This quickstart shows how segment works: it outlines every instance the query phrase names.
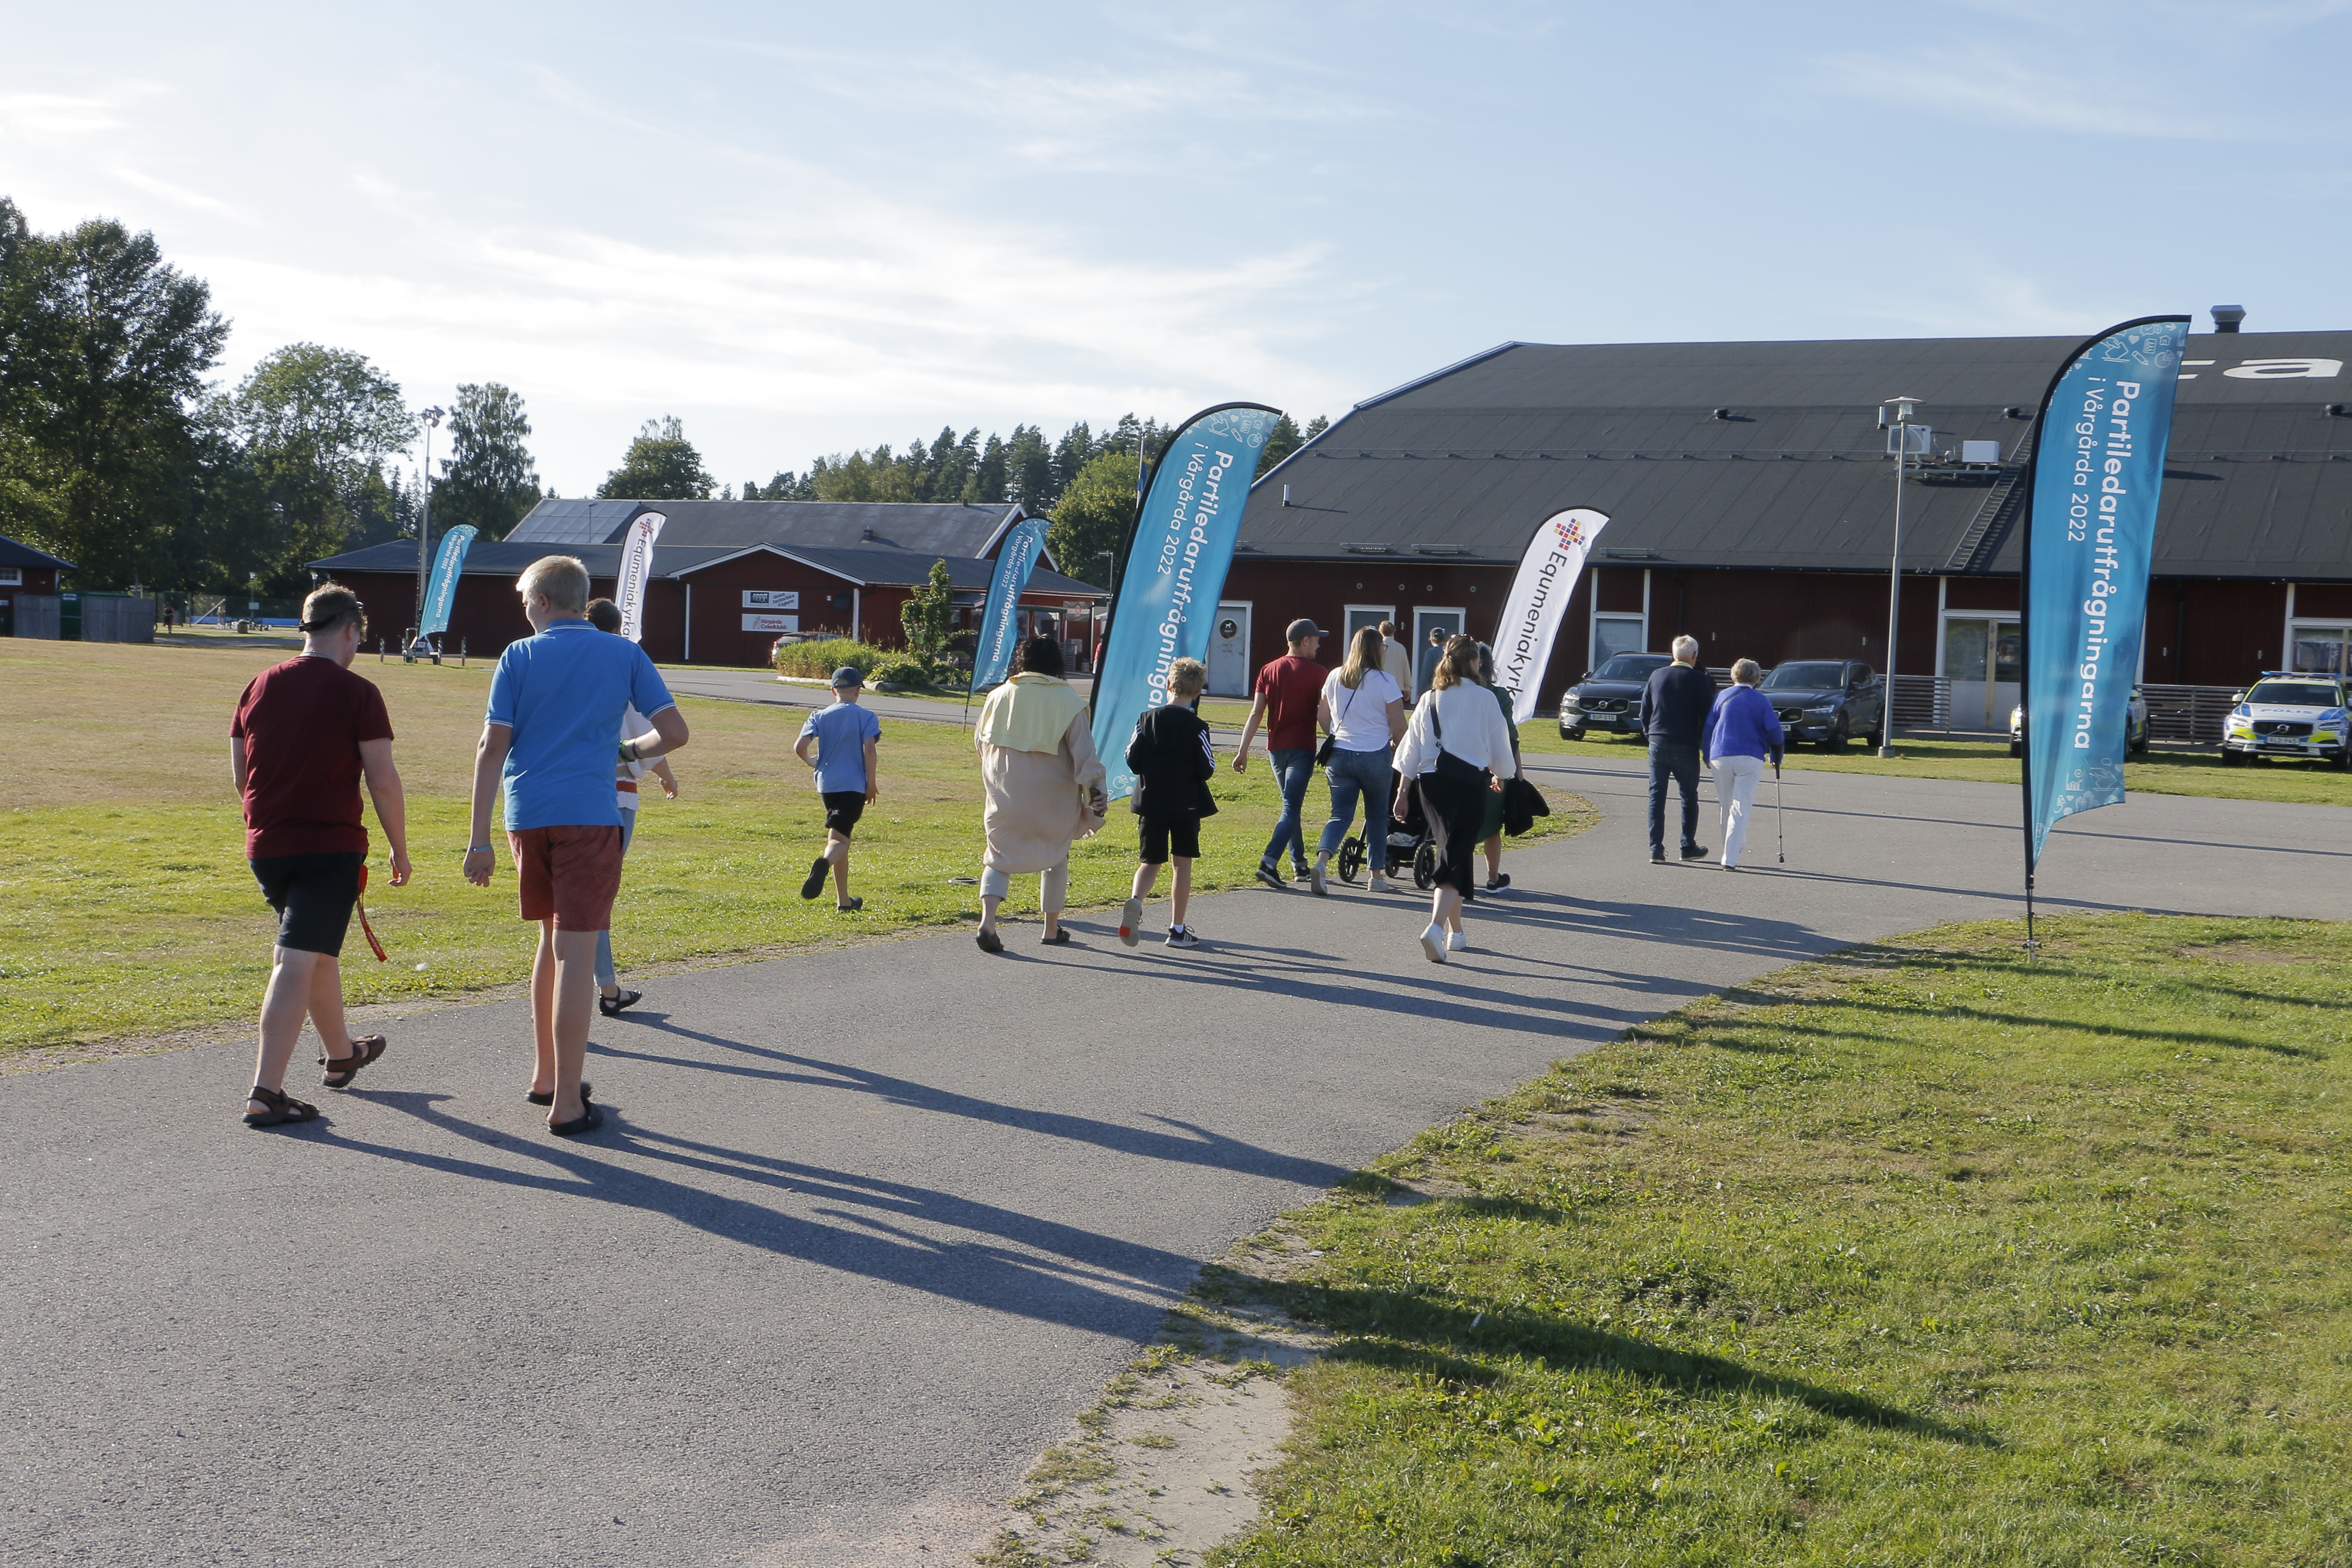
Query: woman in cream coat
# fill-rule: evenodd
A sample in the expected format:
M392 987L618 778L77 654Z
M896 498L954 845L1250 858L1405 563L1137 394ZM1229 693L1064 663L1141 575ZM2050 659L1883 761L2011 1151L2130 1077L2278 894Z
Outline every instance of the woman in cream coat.
M1430 920L1420 939L1427 959L1444 964L1447 952L1466 949L1461 914L1463 904L1475 897L1475 872L1488 795L1517 773L1513 731L1490 690L1478 683L1478 644L1459 635L1447 643L1396 751L1393 765L1401 780L1394 811L1402 821L1410 811L1410 793L1417 783L1425 818L1440 858ZM1441 755L1452 759L1454 768L1441 770Z
M1100 828L1104 824L1106 772L1093 743L1084 702L1064 679L1065 667L1058 641L1042 637L1027 639L1014 658L1014 674L988 697L974 732L985 794L982 924L975 940L986 953L1003 952L996 914L1015 874L1039 872L1047 945L1069 942L1058 920L1066 901L1071 844Z

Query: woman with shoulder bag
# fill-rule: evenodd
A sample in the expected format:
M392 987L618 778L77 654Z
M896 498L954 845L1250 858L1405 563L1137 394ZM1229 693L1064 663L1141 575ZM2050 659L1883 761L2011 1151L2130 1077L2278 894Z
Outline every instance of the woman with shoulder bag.
M1501 870L1507 802L1510 795L1507 788L1489 795L1482 830L1482 846L1486 868L1486 892L1498 891L1510 886L1510 878ZM1511 737L1511 751L1516 764L1520 754L1519 738L1513 712L1513 696L1496 683L1496 668L1491 648L1481 642L1477 649L1479 663L1478 681L1496 701Z
M1309 881L1314 893L1328 895L1328 867L1352 823L1360 798L1370 868L1370 890L1387 892L1385 838L1393 745L1406 726L1402 691L1382 667L1384 641L1377 626L1359 630L1344 664L1326 678L1318 701L1318 718L1328 737L1318 760L1325 766L1332 812L1322 831Z
M1475 898L1475 877L1488 795L1518 772L1510 731L1491 694L1477 682L1478 646L1470 637L1452 637L1433 671L1428 689L1415 709L1395 757L1396 773L1418 789L1439 860L1430 922L1419 938L1430 962L1444 963L1447 952L1467 949L1461 919L1462 905ZM1403 787L1399 789L1395 815L1402 821L1410 812Z
M1186 948L1197 945L1197 936L1186 922L1192 865L1199 853L1199 820L1219 810L1208 784L1216 770L1209 727L1197 716L1196 702L1205 684L1205 666L1196 658L1180 658L1171 662L1167 678L1169 702L1145 711L1124 754L1137 783L1131 803L1138 818L1141 850L1129 897L1121 911L1118 934L1124 945L1138 946L1145 900L1151 898L1161 865L1173 858L1174 870L1168 947Z

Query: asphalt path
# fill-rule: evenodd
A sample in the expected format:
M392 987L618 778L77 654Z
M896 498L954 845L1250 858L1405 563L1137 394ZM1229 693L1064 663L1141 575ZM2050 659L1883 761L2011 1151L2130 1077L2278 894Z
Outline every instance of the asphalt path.
M665 668L663 678L672 692L789 708L819 709L833 701L829 689L822 686L788 683L761 669ZM883 717L962 725L971 721L964 702L901 696L872 689L861 695L861 703ZM1090 678L1076 677L1069 682L1083 697L1090 691ZM976 714L986 695L982 693L970 705L971 714Z
M1202 1260L1436 1120L1691 998L1855 941L2017 910L2016 792L1985 784L1792 773L1782 869L1768 810L1747 871L1646 864L1633 759L1535 759L1547 776L1603 807L1592 833L1509 856L1516 888L1473 909L1472 951L1442 969L1422 960L1410 901L1251 889L1200 901L1201 950L1123 949L1102 916L1076 918L1077 946L1041 951L1028 924L992 960L959 933L814 953L661 980L638 1011L595 1028L590 1068L609 1124L584 1142L554 1142L521 1099L530 1068L526 1011L512 1001L441 1009L398 1022L387 1058L299 1132L249 1133L236 1123L249 1048L210 1046L0 1079L5 1287L0 1300L0 1562L297 1564L860 1564L954 1562L992 1530L1025 1468L1153 1329ZM2063 826L2045 859L2046 907L2352 917L2352 810L2145 795Z

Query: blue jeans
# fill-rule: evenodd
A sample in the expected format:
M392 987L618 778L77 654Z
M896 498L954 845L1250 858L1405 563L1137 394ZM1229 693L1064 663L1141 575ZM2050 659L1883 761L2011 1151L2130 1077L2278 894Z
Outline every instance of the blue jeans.
M594 976L599 988L618 984L608 921L607 929L600 932L594 968ZM623 810L620 814L621 843L623 853L626 852L636 817L635 810Z
M1304 868L1306 858L1302 826L1303 800L1312 776L1314 752L1307 749L1269 750L1269 759L1282 798L1282 808L1261 859L1264 866L1277 867L1282 849L1287 845L1294 867Z
M1327 858L1336 853L1353 820L1360 798L1362 804L1368 850L1385 842L1383 821L1391 805L1390 792L1392 747L1384 746L1375 751L1336 750L1326 774L1331 800L1331 816L1321 832L1318 857ZM1385 860L1374 859L1376 868L1385 870Z
M1681 846L1686 847L1695 847L1699 811L1698 784L1700 764L1698 745L1653 739L1649 742L1650 782L1648 810L1649 845L1654 851L1663 849L1665 809L1669 779L1679 787L1681 802Z

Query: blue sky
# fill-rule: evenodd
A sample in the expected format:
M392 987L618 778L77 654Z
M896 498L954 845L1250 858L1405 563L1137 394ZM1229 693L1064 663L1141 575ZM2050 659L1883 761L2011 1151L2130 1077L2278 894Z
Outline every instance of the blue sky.
M1496 342L2084 332L2137 313L2243 303L2250 330L2352 327L2342 275L2352 244L2352 0L1861 5L818 5L9 6L0 96L0 185L45 229L101 214L151 230L234 321L229 375L288 341L319 341L369 354L422 405L466 381L504 381L527 398L542 475L566 495L590 491L646 416L677 413L719 479L739 484L824 453L938 430L1183 413L1229 396L1322 414ZM2089 243L2099 212L2137 215L2113 242Z

